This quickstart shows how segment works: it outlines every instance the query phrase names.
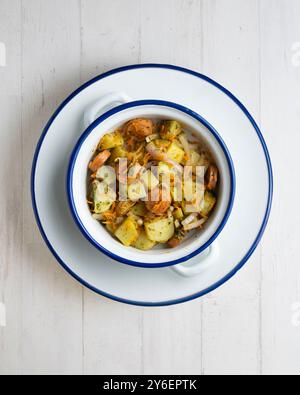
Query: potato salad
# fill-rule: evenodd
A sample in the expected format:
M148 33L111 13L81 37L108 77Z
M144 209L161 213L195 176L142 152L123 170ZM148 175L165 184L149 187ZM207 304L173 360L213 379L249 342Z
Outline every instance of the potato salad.
M191 232L202 232L216 205L218 197L219 171L211 155L195 134L187 130L176 120L133 119L114 131L109 132L102 137L89 164L88 173L88 191L87 200L91 214L95 220L100 222L124 246L146 251L158 245L168 248L176 248L186 239Z

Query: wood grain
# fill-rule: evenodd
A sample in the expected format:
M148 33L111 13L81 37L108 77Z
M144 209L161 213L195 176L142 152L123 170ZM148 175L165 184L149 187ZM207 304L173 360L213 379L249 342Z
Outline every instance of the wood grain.
M22 270L23 258L22 254L23 210L20 198L23 192L22 183L22 167L19 161L22 161L21 126L21 35L20 31L21 19L21 2L5 0L0 3L0 13L1 17L0 30L0 41L6 46L6 67L0 67L0 130L2 141L6 141L0 145L0 152L2 163L0 170L0 216L1 220L0 241L0 301L6 308L6 327L0 327L0 371L2 375L12 372L19 372L21 368L21 359L20 350L22 346ZM20 160L11 160L14 156ZM11 182L16 179L19 182Z
M89 374L142 374L141 329L142 309L118 304L108 300L104 300L97 295L84 289L83 300L84 359L83 372ZM82 79L85 80L96 74L121 65L139 62L140 50L139 17L140 5L138 0L127 1L124 7L124 0L100 0L82 0L81 23L81 71Z
M223 287L212 294L205 300L203 314L203 341L204 347L203 354L204 374L259 374L261 353L260 344L260 268L260 248L250 261L237 276ZM203 4L205 17L204 22L204 73L208 74L232 91L236 96L241 98L254 116L259 120L260 112L260 38L258 1L248 0L241 2L237 0L227 0L215 1L205 0Z
M262 294L262 320L263 374L300 374L300 328L292 325L293 304L300 302L299 230L300 214L293 202L293 196L297 196L300 191L300 186L296 174L298 167L298 149L300 141L299 129L300 125L300 99L299 95L300 77L300 68L295 66L292 62L293 55L292 48L294 43L300 41L300 29L299 20L300 4L298 0L284 1L273 1L270 8L266 1L261 3L262 51L262 126L266 136L273 162L275 178L275 191L272 217L262 245L262 267L263 271Z
M27 0L22 5L22 23L21 27L22 39L22 113L23 181L23 212L23 244L22 285L21 289L22 305L22 327L21 368L23 373L32 373L69 374L82 372L82 351L83 347L82 328L82 288L59 267L42 241L36 226L32 213L29 191L30 170L34 148L46 121L65 97L79 84L80 50L79 17L80 11L78 2L54 0L50 2Z
M142 331L143 341L143 374L200 374L202 369L202 338L201 334L202 316L202 301L199 300L191 303L166 309L144 310ZM178 1L166 0L162 2L158 0L141 2L141 63L152 62L175 64L201 71L202 61L202 25L201 2L186 0Z

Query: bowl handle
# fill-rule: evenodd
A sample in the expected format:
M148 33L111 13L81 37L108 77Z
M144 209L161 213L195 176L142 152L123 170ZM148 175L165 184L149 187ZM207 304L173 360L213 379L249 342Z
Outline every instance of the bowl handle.
M133 101L127 94L120 92L114 92L109 94L108 94L99 100L93 103L84 113L84 124L85 128L91 125L99 116L103 114L107 111L117 106L118 105L127 103Z
M181 264L171 267L171 269L181 276L186 277L193 277L198 275L211 266L216 263L219 257L219 246L218 242L215 242L202 253L196 257L191 259L191 260Z

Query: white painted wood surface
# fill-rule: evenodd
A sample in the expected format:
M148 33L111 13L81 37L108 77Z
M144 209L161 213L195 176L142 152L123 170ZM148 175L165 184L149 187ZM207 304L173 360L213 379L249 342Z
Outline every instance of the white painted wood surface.
M0 326L0 373L95 374L300 374L300 275L299 210L293 208L300 190L297 174L300 138L300 55L299 0L31 0L0 0L0 49L6 48L6 65L0 65L0 152L2 165L0 169L0 309L6 308L6 326ZM67 275L54 260L41 239L32 214L29 189L30 166L36 142L46 121L61 101L82 82L113 67L140 62L160 62L171 63L202 71L227 86L247 105L261 126L271 151L276 179L275 198L271 221L261 245L244 269L231 281L204 299L169 308L145 309L118 304L102 298L83 288ZM253 192L253 208L255 216L255 186Z

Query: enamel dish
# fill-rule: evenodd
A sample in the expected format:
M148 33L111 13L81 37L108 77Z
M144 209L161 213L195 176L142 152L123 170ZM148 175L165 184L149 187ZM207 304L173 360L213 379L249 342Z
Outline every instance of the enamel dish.
M97 248L119 262L148 268L172 266L189 260L205 251L212 254L212 243L216 244L216 240L224 227L230 215L234 200L235 188L235 182L234 167L228 150L218 133L203 118L178 104L153 100L143 101L130 101L120 106L111 101L111 94L109 100L113 108L100 117L88 127L79 140L71 156L70 164L67 177L67 190L70 207L75 221L85 237ZM114 130L132 119L143 118L153 116L157 119L176 119L190 131L198 135L198 139L208 147L214 158L220 173L219 182L218 200L214 211L204 229L189 237L176 248L166 248L162 245L158 245L153 250L141 251L135 248L126 248L118 241L96 220L92 217L87 202L87 190L86 185L88 164L101 137L109 130ZM200 258L198 264L187 270L195 272L197 266L202 272L204 263ZM104 100L107 104L106 96L100 100L100 108ZM119 93L114 97L125 97ZM207 263L208 254L205 258Z
M257 246L266 227L271 208L273 185L271 163L265 142L257 125L245 107L227 90L207 77L192 71L169 65L148 64L125 67L108 72L83 85L64 101L49 121L42 134L35 153L32 170L32 195L33 207L40 231L47 245L60 264L78 281L95 292L117 301L131 304L147 306L162 306L185 302L207 294L231 278L248 260ZM170 267L145 268L121 263L113 258L114 254L104 254L87 240L81 233L70 212L66 190L67 171L72 151L86 128L84 117L100 99L115 92L124 92L134 101L155 101L175 103L189 109L204 119L216 130L226 145L234 166L235 174L235 197L230 216L217 238L205 251L183 263Z

